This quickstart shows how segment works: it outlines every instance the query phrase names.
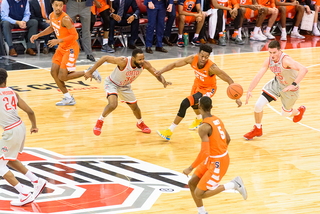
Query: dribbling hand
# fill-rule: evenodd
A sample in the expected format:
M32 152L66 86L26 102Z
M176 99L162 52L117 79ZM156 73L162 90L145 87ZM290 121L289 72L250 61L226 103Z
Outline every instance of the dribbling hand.
M92 73L86 72L85 72L84 76L85 80L89 79L89 77L91 82L92 80Z
M33 35L30 39L30 42L33 43L34 43L35 40L39 38L38 37L37 35Z
M38 133L38 128L33 128L33 126L30 130L31 134L34 133Z
M245 104L248 104L249 98L253 96L252 95L251 92L248 91L247 93L246 100Z
M242 101L239 99L237 99L236 102L239 108L240 107L242 106Z
M163 85L165 89L168 85L172 85L172 83L170 82L165 81L163 84Z
M192 171L193 170L192 166L189 166L189 167L183 170L183 174L185 174L188 178L188 176Z

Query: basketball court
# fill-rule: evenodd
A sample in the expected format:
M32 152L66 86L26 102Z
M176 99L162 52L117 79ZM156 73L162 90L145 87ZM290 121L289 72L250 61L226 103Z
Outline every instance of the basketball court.
M159 213L174 214L178 213L189 214L198 213L187 186L188 178L181 172L194 161L200 149L201 142L197 131L189 131L188 127L196 117L191 108L187 111L186 117L176 129L169 142L158 136L156 130L168 128L176 115L182 100L189 95L194 78L194 73L190 66L172 70L164 74L165 80L173 82L172 86L165 88L146 70L132 84L144 121L152 130L151 134L144 134L136 126L136 120L131 110L126 104L120 103L115 111L106 118L101 136L94 136L92 129L107 103L102 83L86 81L82 78L67 82L68 89L77 102L75 106L58 107L54 104L63 98L50 74L50 70L52 54L47 56L41 55L34 57L22 56L18 59L6 58L1 60L14 60L14 63L6 63L6 67L19 63L27 68L9 70L8 84L32 107L36 115L39 133L27 135L25 152L18 158L32 171L49 182L44 191L34 203L21 207L10 206L10 200L16 197L15 189L9 186L4 179L0 179L0 213L139 213L148 214ZM246 92L242 98L243 106L238 108L234 100L229 99L226 94L227 84L217 77L218 88L213 100L212 113L221 118L231 137L229 146L230 166L221 184L228 182L238 175L242 177L248 193L248 198L245 202L239 193L228 191L204 200L204 205L209 214L218 213L247 214L270 214L317 213L320 209L319 201L320 171L319 159L320 155L320 115L318 109L319 104L320 66L320 50L311 38L303 43L288 40L285 52L295 60L306 66L309 71L301 83L300 97L294 106L306 105L307 110L301 122L296 124L280 115L281 109L281 101L273 102L264 109L263 124L263 136L247 142L243 137L254 125L253 108L264 84L274 77L271 71L267 72L254 91L248 105L244 105ZM268 55L265 43L259 44L246 41L246 45L242 47L231 45L227 49L214 46L214 54L209 57L246 90ZM157 70L182 57L197 53L198 48L189 46L184 49L174 47L169 49L170 54L144 55ZM116 65L104 64L98 69L103 79L111 73ZM14 172L20 182L32 190L31 184L24 175ZM78 57L77 71L87 69L90 63ZM29 131L30 123L26 115L20 109L19 113ZM116 54L128 56L132 52L125 50L117 50ZM97 52L96 56L101 57L104 53Z

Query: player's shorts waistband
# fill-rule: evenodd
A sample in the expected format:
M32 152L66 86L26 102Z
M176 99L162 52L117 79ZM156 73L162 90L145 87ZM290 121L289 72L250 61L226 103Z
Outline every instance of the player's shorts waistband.
M229 153L228 152L227 150L225 153L221 155L211 156L209 157L212 158L220 158L225 156Z
M22 122L22 120L19 120L19 121L11 125L6 127L4 130L5 131L9 130L20 125Z

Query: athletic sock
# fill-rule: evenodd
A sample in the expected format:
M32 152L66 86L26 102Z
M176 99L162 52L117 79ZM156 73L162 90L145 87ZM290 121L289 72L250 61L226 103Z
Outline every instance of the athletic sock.
M100 120L104 121L105 117L104 118L102 114L99 118L99 120Z
M65 93L64 95L66 99L71 99L72 98L70 94L69 93L69 92Z
M29 192L20 182L15 186L13 187L20 193L25 195L29 194Z
M32 181L30 182L34 182L33 183L38 181L39 178L35 175L29 170L28 170L26 174L24 175Z
M234 189L235 188L235 184L232 182L231 182L224 184L224 186L225 190Z
M197 120L198 120L202 119L202 115L200 113L199 115L195 115L197 116Z
M171 131L171 132L175 131L173 130L178 126L175 124L173 122L169 128Z
M257 123L255 124L258 129L261 129L262 124L261 123Z

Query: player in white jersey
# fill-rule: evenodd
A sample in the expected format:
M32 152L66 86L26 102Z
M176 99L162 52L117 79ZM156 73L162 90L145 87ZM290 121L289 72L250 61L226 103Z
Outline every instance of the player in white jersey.
M254 137L258 137L262 136L262 124L261 124L263 113L263 107L273 100L276 101L279 96L281 98L282 106L281 115L285 117L293 117L293 122L297 123L301 120L306 109L306 106L301 106L297 109L292 108L299 96L299 84L302 80L308 71L306 67L297 62L280 50L280 43L276 40L269 43L268 48L270 57L265 60L262 67L251 83L248 90L246 100L246 105L248 102L250 97L252 97L251 91L256 87L260 80L269 68L275 74L275 78L270 81L263 87L261 95L255 105L254 113L255 123L253 130L243 136L245 139L250 140Z
M131 84L141 73L145 68L164 85L165 89L167 85L171 85L171 83L166 81L163 76L156 76L154 72L156 71L149 62L144 60L144 52L140 49L135 49L132 53L132 57L113 57L108 55L104 56L89 70L84 75L86 79L92 78L92 73L100 66L105 62L106 62L118 65L113 71L110 76L106 77L104 85L106 94L108 101L108 103L99 119L97 121L96 125L93 130L94 134L97 136L101 134L101 130L105 117L115 110L118 104L118 95L121 100L129 105L137 119L137 127L142 130L143 133L151 133L151 130L144 123L142 119L140 109L137 104L137 100L131 88Z
M26 133L26 129L17 112L17 106L27 113L32 124L31 133L37 133L38 129L36 125L36 119L34 113L21 97L10 88L6 87L7 73L5 69L0 68L0 125L4 130L2 137L0 140L0 175L19 192L19 199L11 201L11 205L16 206L21 206L33 202L43 190L47 183L43 178L39 178L26 168L17 158L19 152L23 151ZM20 183L9 169L7 165L23 174L30 179L34 186L33 194Z

